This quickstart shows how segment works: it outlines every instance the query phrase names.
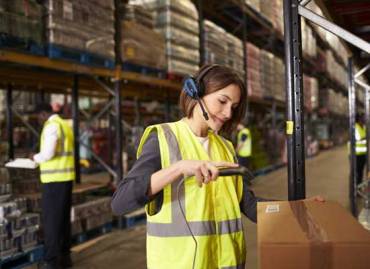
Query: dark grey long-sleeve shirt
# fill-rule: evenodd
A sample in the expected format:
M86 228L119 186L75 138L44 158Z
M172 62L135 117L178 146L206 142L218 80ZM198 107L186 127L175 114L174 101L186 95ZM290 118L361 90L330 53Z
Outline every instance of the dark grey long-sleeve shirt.
M111 206L114 213L118 215L124 214L135 210L142 207L151 200L147 196L151 175L161 169L161 161L158 138L156 133L152 133L144 145L140 156L124 179L120 181L114 194L112 199ZM266 201L265 199L256 197L252 191L248 190L248 186L245 182L243 185L243 193L240 205L241 210L248 218L254 222L257 222L257 201ZM157 199L157 204L161 205L163 200L163 195L161 191L154 199Z

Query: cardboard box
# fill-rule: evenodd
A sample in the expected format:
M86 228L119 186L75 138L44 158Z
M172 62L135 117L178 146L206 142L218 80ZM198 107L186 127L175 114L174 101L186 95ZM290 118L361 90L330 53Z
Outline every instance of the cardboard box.
M370 268L370 232L366 230L351 216L349 212L337 203L328 201L324 203L309 201L283 201L279 202L264 202L258 203L258 241L259 263L260 269L361 269Z

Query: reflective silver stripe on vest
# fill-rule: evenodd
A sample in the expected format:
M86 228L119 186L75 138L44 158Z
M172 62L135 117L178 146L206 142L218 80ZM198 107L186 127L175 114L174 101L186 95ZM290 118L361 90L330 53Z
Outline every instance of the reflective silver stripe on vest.
M187 236L191 236L191 235L184 221L182 215L181 218L177 218L176 224L172 223L155 223L147 222L147 231L148 235L162 237L168 237ZM191 230L194 236L211 235L216 234L216 223L213 221L199 221L195 222L188 222Z
M242 264L234 266L221 267L220 269L244 269L245 267L245 263L242 263Z
M186 236L191 236L178 204L177 187L181 180L178 180L171 184L171 203L172 223L155 223L148 221L147 224L147 234L151 236L165 237ZM242 230L242 222L240 218L238 219L223 221L218 223L214 221L192 221L188 222L192 233L196 236L221 234L234 233ZM182 159L180 150L177 139L175 135L168 124L161 124L169 148L170 162L172 164ZM183 183L179 190L180 201L185 213L185 188Z
M242 222L241 218L239 218L237 219L224 221L218 222L218 233L221 234L226 234L233 233L237 232L242 231L243 227L242 226Z
M61 173L65 173L74 172L74 168L67 168L65 169L58 169L48 170L44 170L40 171L40 174L48 174Z

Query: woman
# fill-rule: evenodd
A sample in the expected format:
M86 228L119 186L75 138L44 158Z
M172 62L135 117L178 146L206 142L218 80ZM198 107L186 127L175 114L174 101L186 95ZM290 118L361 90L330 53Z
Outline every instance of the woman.
M180 121L151 126L145 130L138 149L138 159L125 179L121 181L112 199L113 213L122 214L146 205L147 219L147 267L153 269L162 268L200 268L204 269L225 268L245 268L245 245L241 217L241 212L256 223L256 204L260 199L256 197L246 187L241 176L232 176L218 177L220 167L237 167L235 155L232 144L218 134L231 132L244 116L246 105L246 93L244 85L238 76L227 67L212 65L201 68L194 79L196 90L191 89L192 79L185 81L184 88L180 96L180 105L185 117Z

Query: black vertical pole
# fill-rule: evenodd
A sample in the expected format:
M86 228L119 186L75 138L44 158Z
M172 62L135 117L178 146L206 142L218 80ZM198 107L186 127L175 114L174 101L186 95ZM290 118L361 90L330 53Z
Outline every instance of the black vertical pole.
M6 98L6 108L7 128L8 148L8 158L9 160L14 159L14 149L13 130L13 114L12 112L13 98L12 91L13 93L13 88L11 84L8 84Z
M79 77L78 75L74 75L73 81L72 94L72 112L73 122L74 144L74 158L76 182L78 185L81 181L80 176L80 147L79 138L80 140L79 131L79 112L78 101L79 97L78 93L79 83Z
M114 124L115 124L113 115L109 112L108 114L107 112L108 118L108 141L109 147L108 151L109 161L109 165L112 167L114 167L114 157L113 150L115 147L114 138L114 134L113 132L114 128ZM112 175L110 173L110 181L113 181L114 179ZM110 96L108 101L111 101L112 97Z
M248 123L248 118L249 112L248 114L249 108L248 88L248 72L247 74L248 68L247 70L248 66L247 58L248 60L247 53L247 43L246 45L247 39L247 17L245 13L245 10L243 9L242 17L243 21L243 28L242 32L243 44L243 54L244 60L243 58L244 77L244 83L246 92L247 102L246 113L244 119Z
M200 60L199 65L200 67L204 65L206 63L205 54L205 32L204 27L203 8L203 1L201 0L197 0L198 19L199 29L199 48Z
M356 103L356 97L354 80L353 73L353 59L349 57L348 64L348 90L349 112L349 120L350 142L350 172L349 189L350 209L353 216L357 216L356 197L357 188L356 181L356 175L357 167L355 147L356 140L355 137L355 125Z
M304 118L302 75L301 57L302 53L301 38L301 28L300 17L298 13L298 0L284 0L284 28L285 50L286 72L286 78L287 126L286 133L287 131L288 175L288 200L295 200L305 198L305 169L304 136L304 126L303 122Z
M121 20L123 17L123 11L121 7L121 0L114 0L115 8L115 53L116 71L115 82L114 80L115 103L114 103L116 114L115 122L116 140L116 157L115 155L116 163L116 183L123 178L123 173L122 158L123 142L122 116L121 113L121 82L122 84L121 75L122 56L121 49L121 42L122 38L121 25Z

